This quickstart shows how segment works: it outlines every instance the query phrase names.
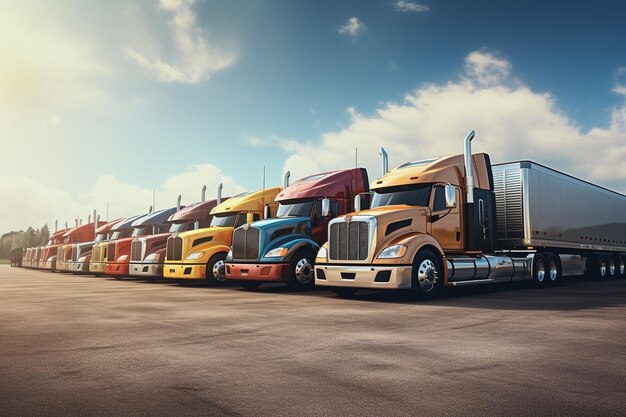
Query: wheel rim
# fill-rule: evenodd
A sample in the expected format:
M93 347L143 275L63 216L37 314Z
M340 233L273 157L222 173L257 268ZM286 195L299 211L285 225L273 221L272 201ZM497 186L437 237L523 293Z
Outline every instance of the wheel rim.
M615 262L612 258L609 262L609 268L610 276L614 276L615 274L616 269Z
M536 277L538 282L544 282L545 276L546 275L545 266L543 262L541 260L537 262L537 266Z
M295 267L295 276L299 283L303 285L307 285L313 278L313 266L307 258L303 258L298 261Z
M607 272L606 260L602 259L600 262L599 272L601 277L605 277Z
M624 260L622 259L620 259L620 268L619 266L620 275L624 275L625 273L626 266Z
M212 271L213 277L218 281L224 281L225 279L225 265L223 260L218 260L213 266Z
M557 279L558 273L558 268L556 264L556 262L552 261L549 265L549 269L548 274L551 281L555 281Z
M438 273L437 269L435 265L430 259L426 259L421 262L418 269L418 281L423 291L428 292L432 291L435 287L438 280Z

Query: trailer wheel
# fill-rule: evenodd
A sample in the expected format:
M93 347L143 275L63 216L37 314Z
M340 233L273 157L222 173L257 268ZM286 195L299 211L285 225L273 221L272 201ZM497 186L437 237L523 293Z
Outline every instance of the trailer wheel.
M436 297L442 290L444 283L444 275L440 258L430 250L424 249L418 252L413 262L412 273L412 280L410 293L413 298L424 299L428 299Z
M598 255L592 255L588 256L586 264L586 272L587 276L593 279L601 280L606 279L608 275L607 260L606 256L602 254Z
M626 261L623 255L618 254L617 256L616 254L617 272L617 276L620 278L624 278L626 275Z
M617 264L616 257L612 255L607 255L606 259L607 265L607 278L612 279L616 278L618 273L617 270Z
M300 291L313 288L314 284L314 265L315 253L307 249L300 249L292 257L289 266L289 275L287 285L291 290Z
M548 281L547 273L546 258L543 254L537 253L533 256L533 263L532 261L533 269L533 280L536 285L540 287L546 286Z
M207 264L206 271L206 280L209 285L214 286L221 285L226 281L224 260L226 259L226 253L218 253L211 257Z
M554 285L561 281L562 275L562 271L558 255L554 254L545 254L546 262L546 267L547 265L546 272L549 285Z
M330 289L339 297L348 298L354 296L358 290L357 288L339 287L334 287Z

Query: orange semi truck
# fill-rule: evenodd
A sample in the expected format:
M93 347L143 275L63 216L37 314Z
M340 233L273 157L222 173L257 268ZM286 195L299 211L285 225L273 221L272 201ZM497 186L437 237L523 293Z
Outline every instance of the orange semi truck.
M56 265L54 269L60 272L71 272L73 267L72 258L73 249L75 244L89 243L92 247L95 236L95 231L97 228L106 224L105 222L98 222L96 219L93 224L89 221L85 224L80 224L80 222L77 218L76 223L76 227L66 232L63 236L63 245L61 245L57 248Z
M369 184L367 172L363 167L315 174L288 185L288 172L285 179L285 188L275 199L279 204L276 217L241 226L234 230L232 248L226 262L226 277L230 280L237 280L246 287L251 289L265 282L285 282L293 291L314 287L314 261L321 244L327 241L328 224L331 219L354 210L353 202L356 196L369 191Z
M205 196L206 186L203 186L201 196L201 201L181 209L169 217L167 221L170 226L167 232L145 237L139 237L134 240L131 245L131 256L129 272L131 276L143 277L153 281L163 276L163 267L165 259L166 245L169 237L173 235L177 235L184 232L209 227L212 218L211 213L212 209L218 205L218 199L207 201ZM180 195L177 205L180 206ZM221 183L218 189L221 190Z
M346 297L359 289L406 289L419 298L434 297L445 287L531 279L539 286L555 284L564 276L587 273L599 277L623 277L626 273L626 196L606 189L530 161L521 161L492 165L487 153L472 154L471 147L474 131L465 136L465 154L406 163L388 173L383 159L383 176L372 183L371 209L347 214L331 221L329 225L329 241L317 252L315 285L329 288Z
M108 238L102 241L94 243L92 249L92 253L89 265L89 273L98 276L105 273L105 266L109 261L109 244L117 240L130 237L133 231L132 223L136 220L146 215L144 214L140 214L124 219L115 224L109 231Z
M58 222L55 226L55 232L50 236L48 244L42 249L40 256L41 261L39 262L38 267L42 269L54 271L56 268L57 249L62 245L64 240L63 236L66 232L70 230L66 224L64 229L57 230Z
M210 227L181 233L170 237L167 242L166 255L164 266L164 278L175 280L182 285L191 280L205 280L212 285L217 285L225 282L224 262L231 246L233 230L241 225L261 219L264 214L271 216L276 209L275 199L282 187L273 188L239 194L216 206L210 213L213 217L210 223Z
M168 230L170 226L167 222L168 218L177 211L177 207L166 209L151 213L139 218L132 223L133 230L130 237L118 239L108 243L107 254L107 261L104 267L104 274L113 276L117 279L121 279L125 276L129 276L129 270L131 249L131 245L135 238L148 236L162 233Z
M77 243L73 245L72 250L71 260L69 263L69 270L74 273L81 273L83 274L91 272L89 270L94 248L98 243L107 242L112 233L112 229L124 219L120 218L109 222L97 228L97 223L94 223L95 231L95 239L91 242ZM96 214L94 210L94 218Z

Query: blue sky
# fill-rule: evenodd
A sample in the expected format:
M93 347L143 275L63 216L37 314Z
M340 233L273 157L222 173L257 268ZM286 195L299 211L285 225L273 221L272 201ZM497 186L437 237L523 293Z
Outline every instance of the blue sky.
M114 215L131 215L150 204L154 188L163 207L182 193L184 202L196 201L202 183L212 188L222 180L226 194L260 187L262 167L267 166L267 184L279 184L284 170L291 169L295 178L317 171L353 166L355 146L373 179L377 174L377 146L389 147L392 165L416 158L459 152L462 134L472 128L478 129L477 149L491 152L494 160L531 158L626 192L626 172L619 163L626 154L626 41L626 6L617 2L509 1L208 1L174 0L93 2L29 0L0 3L0 51L5 58L0 63L0 140L7 151L0 172L0 192L24 208L18 213L0 210L0 230L68 219L110 203ZM584 162L590 152L597 152L601 168Z

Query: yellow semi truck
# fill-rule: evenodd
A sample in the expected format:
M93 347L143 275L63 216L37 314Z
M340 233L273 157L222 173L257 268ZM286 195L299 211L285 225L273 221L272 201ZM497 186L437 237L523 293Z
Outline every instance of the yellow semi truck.
M224 261L231 247L233 231L237 227L274 215L278 205L275 201L276 196L282 191L282 187L276 187L253 192L247 192L232 197L216 206L211 212L212 218L210 226L206 228L173 234L167 241L163 273L164 278L175 280L182 285L191 280L205 280L212 285L217 285L225 281L224 266Z

